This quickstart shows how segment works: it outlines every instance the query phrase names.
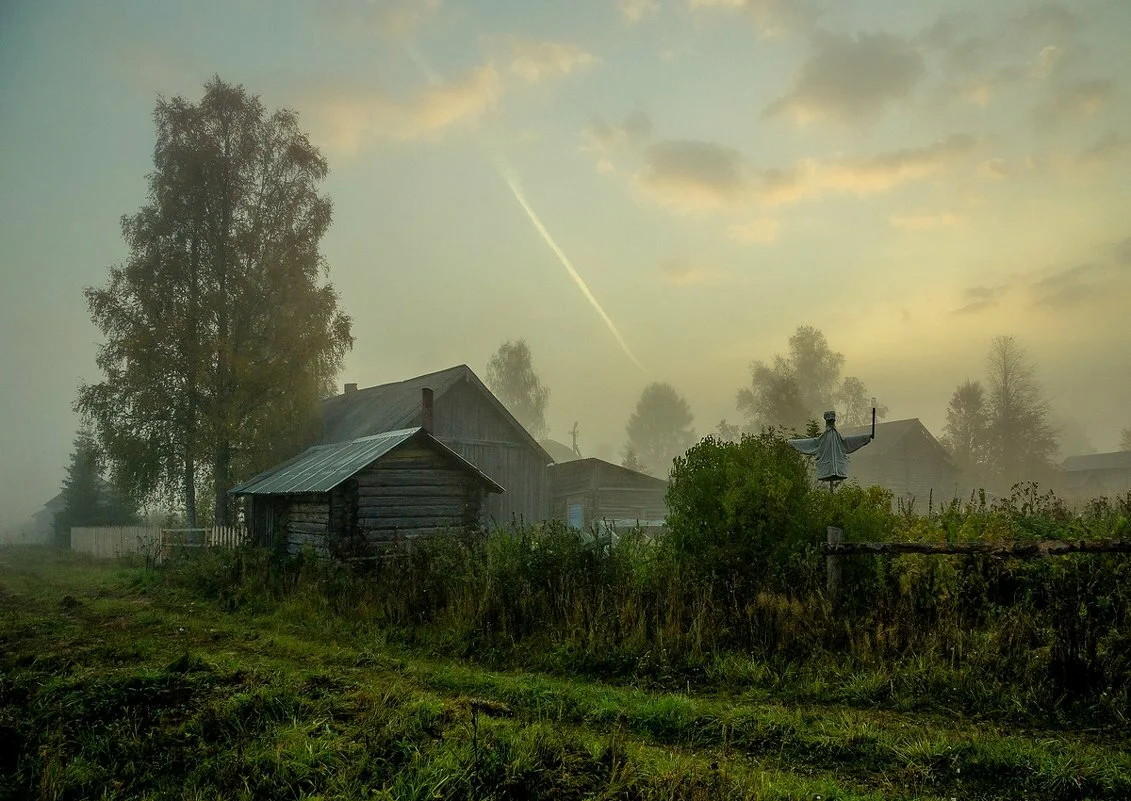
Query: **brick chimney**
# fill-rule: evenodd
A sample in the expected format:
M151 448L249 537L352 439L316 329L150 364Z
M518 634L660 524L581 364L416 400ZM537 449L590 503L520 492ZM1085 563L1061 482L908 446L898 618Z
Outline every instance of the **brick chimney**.
M421 421L422 428L429 434L433 434L434 420L433 389L425 387L421 391L422 412Z
M358 390L358 383L345 383L344 386L344 394L348 395L353 393Z

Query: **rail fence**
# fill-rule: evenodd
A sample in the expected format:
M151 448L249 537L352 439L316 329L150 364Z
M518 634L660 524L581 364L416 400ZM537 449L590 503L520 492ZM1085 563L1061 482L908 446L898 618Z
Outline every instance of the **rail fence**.
M171 529L148 527L76 527L71 529L71 550L100 558L117 558L131 554L138 554L158 563L170 557L203 549L220 548L235 549L247 540L247 530L241 526Z
M1090 540L1062 541L1051 540L1030 542L996 543L844 542L842 528L828 527L826 543L821 546L826 558L827 594L834 600L840 595L842 580L842 559L847 556L867 554L892 555L909 553L939 555L976 554L1027 559L1048 557L1078 553L1131 553L1131 540Z

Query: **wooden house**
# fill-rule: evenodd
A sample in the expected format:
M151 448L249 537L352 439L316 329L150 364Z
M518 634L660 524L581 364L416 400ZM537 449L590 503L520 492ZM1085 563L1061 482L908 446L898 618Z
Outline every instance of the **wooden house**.
M546 518L550 500L546 467L553 459L465 364L399 382L358 389L356 384L345 384L345 393L323 401L321 444L349 441L387 431L422 426L421 391L426 388L433 390L433 436L507 491L504 495L493 494L486 500L485 517L489 525L510 523L514 520L536 522Z
M662 526L667 514L665 498L668 482L595 458L581 458L549 466L552 497L552 517L566 522L574 528L585 528L595 523L609 523L621 527L630 527L638 524L651 527Z
M960 482L960 472L946 450L917 418L876 423L876 439L849 457L849 479L865 486L880 486L892 492L897 500L915 500L918 508L924 509L930 498L936 503L945 502L962 495L964 491ZM841 429L844 436L867 433L871 430L870 426Z
M394 542L408 542L448 530L472 530L482 527L485 496L502 492L503 488L421 427L386 432L342 442L316 446L232 489L232 494L248 498L246 513L250 536L261 545L280 548L295 553L309 546L321 555L347 556L364 554Z
M1104 496L1110 497L1131 491L1131 451L1118 451L1116 452L1080 455L1067 458L1062 465L1064 492L1069 497L1084 500Z

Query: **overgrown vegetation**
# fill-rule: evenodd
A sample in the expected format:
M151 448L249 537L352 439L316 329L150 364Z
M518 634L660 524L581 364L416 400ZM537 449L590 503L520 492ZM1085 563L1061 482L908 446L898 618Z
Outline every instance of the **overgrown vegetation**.
M824 595L825 560L817 548L826 526L836 523L854 539L952 542L1106 538L1131 536L1131 495L1072 511L1034 486L1018 487L1009 501L895 510L885 491L845 485L834 494L814 490L801 458L770 433L733 444L707 439L676 462L670 496L670 533L654 538L634 530L611 537L554 525L475 536L448 536L348 564L254 550L209 552L160 567L100 568L63 553L54 566L30 551L1 552L0 634L8 647L0 658L0 768L10 797L571 798L954 798L1125 798L1131 796L1126 720L1131 679L1131 562L1123 553L1022 560L983 556L852 557L844 572L844 595L835 606Z

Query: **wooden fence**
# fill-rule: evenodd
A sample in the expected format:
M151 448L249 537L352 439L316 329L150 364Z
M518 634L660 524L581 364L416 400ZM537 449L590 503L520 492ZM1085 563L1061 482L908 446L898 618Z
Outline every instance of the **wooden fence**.
M85 553L102 558L116 558L131 554L139 554L155 561L161 561L169 556L206 548L236 548L245 541L248 532L242 527L223 527L180 529L165 529L153 527L76 527L71 529L71 549L77 552Z
M827 540L822 549L826 556L827 586L829 598L836 599L841 591L841 557L865 554L894 555L908 553L940 555L974 554L1018 558L1039 558L1077 553L1131 553L1131 540L1057 541L1053 540L1017 543L927 543L905 542L843 542L843 529L830 526L827 530Z

